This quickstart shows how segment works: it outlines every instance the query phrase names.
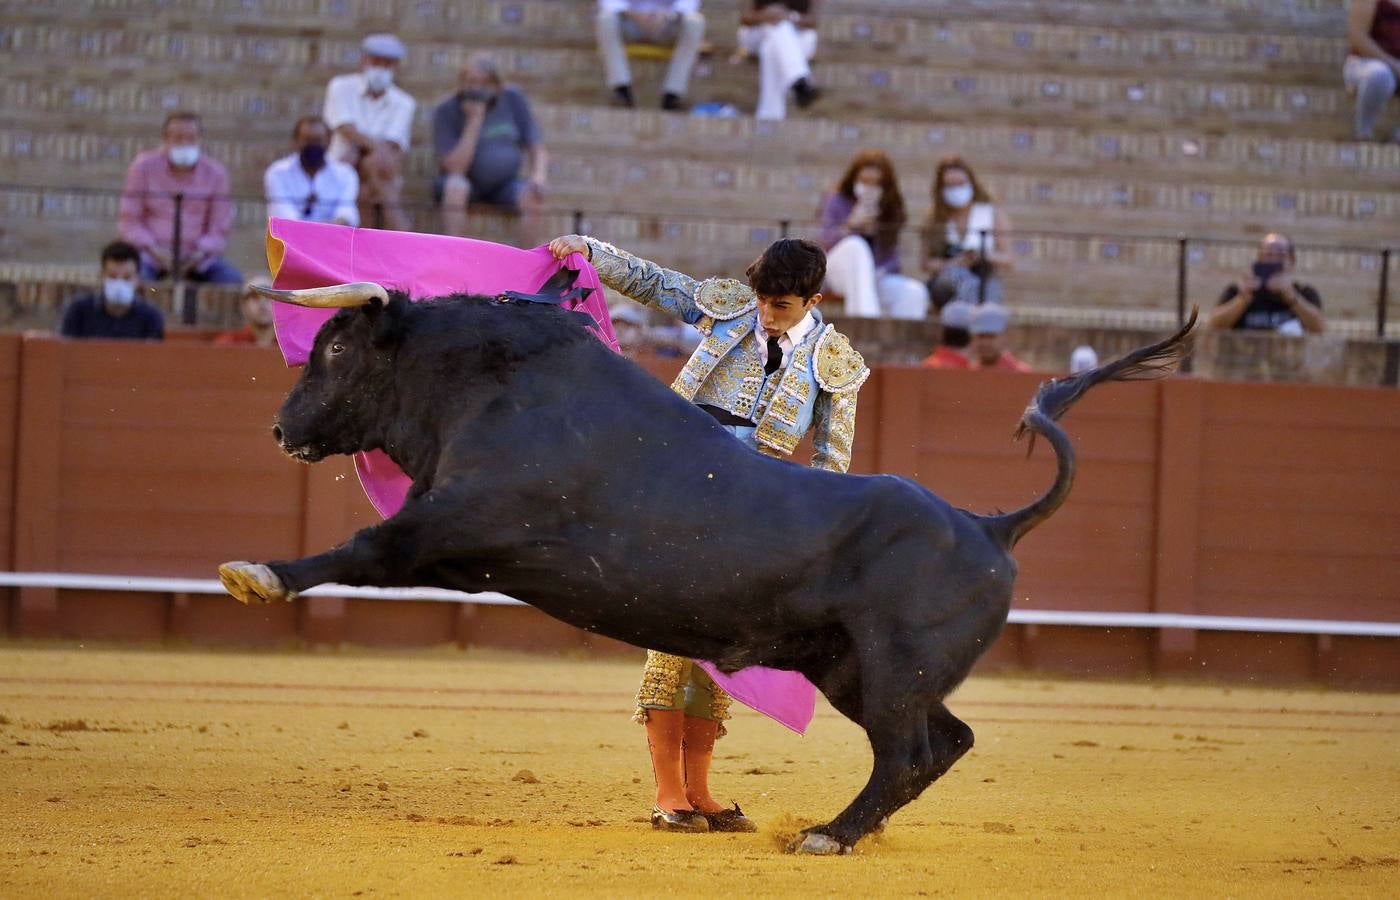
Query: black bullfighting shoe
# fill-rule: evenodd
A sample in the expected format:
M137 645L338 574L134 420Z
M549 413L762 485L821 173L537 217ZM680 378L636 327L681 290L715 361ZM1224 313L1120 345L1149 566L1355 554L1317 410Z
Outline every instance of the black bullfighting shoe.
M752 833L758 830L756 824L744 815L736 802L732 809L721 810L717 812L701 814L708 823L709 830L713 832L737 832Z
M701 833L711 830L705 815L693 810L667 811L656 805L651 814L651 824L654 829L664 831L678 832Z

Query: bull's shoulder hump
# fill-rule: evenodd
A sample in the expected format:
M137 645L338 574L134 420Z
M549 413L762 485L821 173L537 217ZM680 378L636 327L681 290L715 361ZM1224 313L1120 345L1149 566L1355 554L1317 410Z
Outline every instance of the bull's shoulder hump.
M757 308L757 298L752 288L743 282L736 279L715 277L704 280L698 287L695 297L696 306L706 315L717 321L733 319Z
M862 356L851 344L848 338L827 324L818 340L814 356L814 372L819 385L823 390L833 393L839 393L859 390L871 372Z

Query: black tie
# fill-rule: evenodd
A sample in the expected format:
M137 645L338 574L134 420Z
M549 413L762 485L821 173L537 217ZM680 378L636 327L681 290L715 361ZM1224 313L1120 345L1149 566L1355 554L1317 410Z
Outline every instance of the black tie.
M779 343L779 338L770 336L767 340L767 361L764 368L765 375L770 375L775 372L781 367L783 359L783 353Z

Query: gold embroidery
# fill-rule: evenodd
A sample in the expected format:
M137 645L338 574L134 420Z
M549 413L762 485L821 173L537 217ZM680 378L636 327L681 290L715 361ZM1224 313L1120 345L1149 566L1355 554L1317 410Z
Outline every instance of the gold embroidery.
M869 376L870 370L865 365L862 357L850 344L847 338L828 324L817 342L815 376L822 389L832 393L857 390Z
M637 697L637 707L632 720L640 724L646 723L647 708L671 708L688 667L694 664L685 658L648 649L642 678ZM715 682L711 694L711 716L718 723L730 718L729 710L733 699ZM726 731L721 724L720 737Z
M710 278L701 283L695 294L695 304L702 312L716 320L730 320L757 308L757 297L749 286L740 281L730 278Z

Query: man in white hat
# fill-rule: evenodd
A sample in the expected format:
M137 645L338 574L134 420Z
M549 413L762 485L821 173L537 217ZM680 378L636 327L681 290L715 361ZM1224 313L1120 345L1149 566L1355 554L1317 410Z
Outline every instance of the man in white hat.
M404 44L393 34L381 33L368 36L362 41L361 71L335 77L328 83L322 117L334 131L330 149L331 156L357 168L361 184L359 203L369 213L362 218L369 224L384 225L395 230L408 230L409 223L400 206L405 157L410 145L410 134L415 102L411 96L394 85L395 72L405 53ZM375 214L376 210L382 210L382 223Z
M1009 321L1006 311L1000 304L988 303L974 308L970 324L972 355L972 368L982 370L991 369L1022 372L1031 371L1031 367L1005 349L1003 337Z

